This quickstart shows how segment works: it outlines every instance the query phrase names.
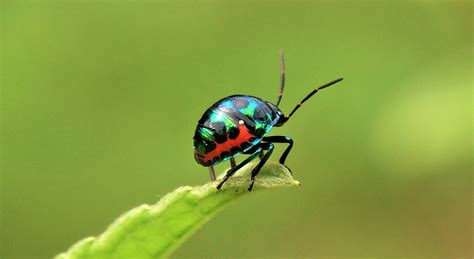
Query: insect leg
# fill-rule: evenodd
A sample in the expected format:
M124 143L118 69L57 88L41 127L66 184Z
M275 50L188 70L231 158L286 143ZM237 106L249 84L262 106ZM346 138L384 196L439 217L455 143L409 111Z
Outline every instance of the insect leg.
M252 148L244 152L243 153L243 154L247 154L249 155L254 153L255 152L255 148ZM260 155L258 155L260 160L263 159L265 153L263 151L258 154Z
M216 179L215 172L213 166L211 166L210 165L209 170L211 181L215 181Z
M254 145L256 146L253 146L248 150L242 153L243 154L250 155L255 153L260 147L259 145Z
M243 154L250 155L254 153L255 152L255 148L252 148L248 150L243 153ZM259 157L261 161L263 158L264 155L265 157L265 152L261 151L263 152L260 152L258 155L258 159Z
M216 186L217 190L220 190L222 186L228 179L230 177L237 171L245 165L251 161L261 152L262 152L262 148L258 147L255 152L248 157L243 161L234 167L229 170L219 184Z
M248 191L251 191L253 187L255 179L255 177L266 162L272 153L273 151L274 145L271 143L262 143L261 145L264 150L267 150L263 158L252 171L251 176L250 187L249 185Z
M265 137L261 140L272 143L286 143L290 145L286 148L279 161L281 164L285 164L285 161L287 157L293 146L293 141L291 137L285 136L267 136L269 137Z
M237 167L236 166L236 162L234 157L232 157L230 158L230 162L231 168Z

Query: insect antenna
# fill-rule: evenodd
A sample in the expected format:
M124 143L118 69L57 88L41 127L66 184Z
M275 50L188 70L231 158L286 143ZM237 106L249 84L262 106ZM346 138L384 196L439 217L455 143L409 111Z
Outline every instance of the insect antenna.
M305 102L309 99L320 90L321 90L337 83L343 80L343 78L339 78L323 85L315 89L311 92L296 105L294 109L293 109L285 119L286 122L302 105Z
M285 69L284 56L283 49L280 49L280 85L278 97L276 104L277 108L278 107L282 99L285 83Z

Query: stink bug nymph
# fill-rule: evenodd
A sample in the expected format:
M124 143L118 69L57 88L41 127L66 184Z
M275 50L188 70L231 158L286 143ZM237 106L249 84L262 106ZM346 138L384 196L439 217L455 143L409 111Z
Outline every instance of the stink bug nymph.
M340 78L325 84L313 90L295 106L288 116L284 115L278 107L282 99L285 82L285 68L283 52L280 50L280 85L278 97L276 104L265 101L257 97L245 95L234 95L222 98L205 111L196 128L194 138L194 156L196 161L209 169L212 182L216 179L213 166L230 159L231 168L216 187L219 191L226 180L238 170L257 157L261 159L252 171L248 190L251 191L253 186L255 177L271 155L274 147L273 143L284 143L289 144L278 161L283 165L293 145L292 137L285 136L267 136L273 127L278 127L284 125L299 108L306 101L319 91L344 79ZM237 165L234 157L240 154L251 155Z

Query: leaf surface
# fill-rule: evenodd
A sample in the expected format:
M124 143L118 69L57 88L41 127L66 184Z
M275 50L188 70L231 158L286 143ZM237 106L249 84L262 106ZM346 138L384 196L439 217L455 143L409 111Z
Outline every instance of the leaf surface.
M217 191L215 187L224 173L216 181L194 187L186 186L180 187L166 195L153 205L144 204L128 211L113 222L104 233L97 237L88 237L76 243L67 252L57 255L55 258L156 258L169 256L175 250L204 224L220 211L225 205L239 197L251 194L255 191L280 187L300 185L298 181L294 180L288 169L277 163L267 163L256 178L252 193L247 191L251 170L257 164L251 163L241 169L225 183L221 190Z

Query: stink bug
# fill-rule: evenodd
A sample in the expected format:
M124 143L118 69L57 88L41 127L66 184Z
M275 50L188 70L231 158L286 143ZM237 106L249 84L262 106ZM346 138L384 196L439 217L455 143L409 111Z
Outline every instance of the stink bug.
M295 108L286 117L278 107L282 99L285 82L285 68L283 52L280 50L280 87L276 105L253 96L243 95L234 95L226 97L218 101L205 111L196 128L194 138L194 156L196 161L209 169L212 182L216 179L213 166L230 159L231 168L216 187L218 191L226 181L238 170L258 156L260 157L260 161L252 171L248 191L252 190L255 177L271 155L274 147L273 143L284 143L288 144L279 161L283 165L293 145L292 137L285 136L266 136L272 128L284 125L300 107L306 101L319 91L344 79L340 78L325 84L313 90L295 106ZM246 154L251 155L237 165L234 157L240 154Z

